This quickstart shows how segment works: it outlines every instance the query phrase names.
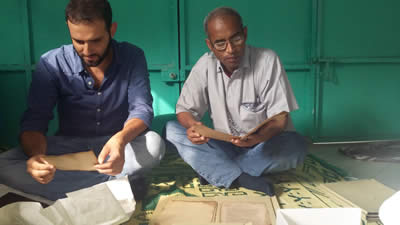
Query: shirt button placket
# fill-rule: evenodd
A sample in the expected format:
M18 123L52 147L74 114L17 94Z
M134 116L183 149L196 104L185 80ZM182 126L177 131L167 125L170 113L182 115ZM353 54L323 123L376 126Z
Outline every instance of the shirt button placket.
M96 109L96 118L97 122L96 123L97 128L96 130L98 135L100 132L101 118L101 114L100 112L102 111L100 105L101 107L102 102L102 98L101 98L103 93L100 91L98 92L97 93L98 98L99 96L98 101L98 107Z

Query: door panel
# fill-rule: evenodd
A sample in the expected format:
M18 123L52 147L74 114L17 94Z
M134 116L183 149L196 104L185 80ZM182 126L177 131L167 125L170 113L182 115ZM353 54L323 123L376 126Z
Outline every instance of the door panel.
M400 93L399 85L400 81L399 70L400 72L400 65L372 64L373 65L355 64L348 64L344 65L338 65L333 68L331 72L332 79L324 82L323 89L322 121L320 131L320 139L333 141L354 140L361 140L395 138L400 137L400 122L398 114L400 107L399 101Z
M322 5L322 9L321 13L322 17L321 36L323 41L322 56L325 57L384 57L399 56L400 46L398 43L400 39L400 32L399 25L400 15L397 10L400 9L400 1L396 0L375 1L371 0L337 0L333 1L319 1Z
M69 36L68 28L65 21L65 7L69 1L67 0L47 1L49 0L36 0L34 1L29 1L30 5L30 11L31 15L29 23L31 27L31 40L32 62L36 64L39 60L41 55L50 50L71 43L70 34Z
M320 97L317 128L318 133L315 139L323 141L378 140L376 139L398 138L400 133L399 120L396 112L400 109L398 102L400 91L398 87L400 80L399 74L400 64L400 46L397 42L400 38L400 31L397 26L400 16L396 11L400 6L400 2L395 0L379 1L364 1L360 0L350 1L343 0L331 1L320 1L320 25L319 29L320 47L319 67L321 72L318 93Z
M313 108L314 100L314 94L309 90L312 90L314 83L312 78L310 78L310 72L306 71L288 71L288 78L290 82L299 107L299 109L291 113L292 120L297 131L304 135L312 137L314 127L313 126L313 118L314 112Z
M14 147L18 142L19 126L21 117L26 107L25 85L20 85L25 83L25 79L24 72L0 72L0 94L1 98L0 105L0 122L1 126L0 139L0 145L4 145L8 147Z
M307 0L293 1L288 0L278 1L254 1L250 2L235 0L207 0L203 1L189 0L185 0L182 7L184 10L184 19L181 18L184 28L185 37L184 37L186 53L186 65L193 65L204 52L208 50L204 41L206 37L203 26L203 21L208 12L215 8L223 5L233 7L241 14L244 25L248 27L248 44L260 47L270 48L276 51L286 64L308 64L310 59L311 43L311 2Z
M0 15L3 17L0 21L0 25L2 29L0 36L0 65L19 65L24 64L24 38L23 33L24 29L22 18L23 9L27 9L23 6L24 0L8 0L6 1L2 1L2 5L0 8Z
M178 46L177 7L177 0L165 0L161 1L155 0L140 0L132 1L125 0L121 1L111 1L114 12L114 19L117 23L118 27L116 35L116 39L122 41L127 41L138 46L143 49L151 69L158 69L168 67L178 72Z

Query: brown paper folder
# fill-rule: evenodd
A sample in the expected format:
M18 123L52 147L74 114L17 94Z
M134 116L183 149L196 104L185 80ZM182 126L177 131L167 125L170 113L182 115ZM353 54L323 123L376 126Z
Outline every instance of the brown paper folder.
M96 170L94 166L98 163L95 155L93 151L89 150L91 151L73 153L61 155L54 156L56 155L48 155L44 157L46 161L55 166L57 168L55 169L63 170L67 170L88 171L94 171Z
M284 117L286 117L288 113L285 111L283 111L265 120L256 127L243 136L239 137L240 136L233 136L233 135L214 130L203 125L195 125L194 127L195 131L205 137L220 140L229 142L234 138L238 138L245 139L252 134L258 131L259 129L272 120Z

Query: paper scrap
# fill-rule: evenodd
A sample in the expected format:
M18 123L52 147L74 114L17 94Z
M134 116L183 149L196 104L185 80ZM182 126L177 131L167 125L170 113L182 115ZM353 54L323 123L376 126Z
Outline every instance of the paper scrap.
M90 151L80 152L61 155L46 155L44 158L45 160L56 167L56 169L63 170L87 171L94 171L96 170L94 166L98 163L97 159L93 151L91 149Z
M377 213L381 204L388 198L396 192L394 190L380 183L373 179L362 179L364 180L349 181L345 181L329 183L325 183L324 185L331 190L336 194L341 196L348 200L359 207L365 210L369 213Z

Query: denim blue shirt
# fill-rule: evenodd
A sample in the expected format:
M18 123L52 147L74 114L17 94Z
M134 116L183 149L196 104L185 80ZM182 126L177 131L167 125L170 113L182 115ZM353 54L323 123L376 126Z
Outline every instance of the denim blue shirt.
M125 42L120 43L114 40L112 41L113 59L105 73L104 78L99 89L94 88L94 79L85 69L80 58L75 51L72 45L66 45L48 52L42 56L33 75L28 100L28 106L21 121L21 131L38 131L46 134L49 122L53 117L53 109L57 105L59 120L59 129L56 135L91 137L112 135L121 130L125 122L133 118L141 119L149 128L153 119L152 98L150 91L149 77L146 60L143 52L140 48Z

